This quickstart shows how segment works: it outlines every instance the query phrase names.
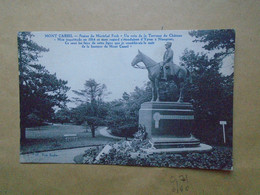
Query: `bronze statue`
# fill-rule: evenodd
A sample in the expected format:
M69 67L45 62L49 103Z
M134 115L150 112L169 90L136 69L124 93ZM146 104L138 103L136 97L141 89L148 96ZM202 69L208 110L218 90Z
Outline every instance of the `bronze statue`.
M173 50L171 48L172 43L171 42L167 42L165 45L166 50L163 57L163 62L162 66L163 74L163 78L161 79L166 80L167 80L167 70L172 67L173 63Z
M164 80L161 76L161 67L164 67L164 73L167 81L172 80L175 82L180 93L179 92L179 97L178 102L183 102L183 90L185 81L188 79L189 82L191 82L191 75L188 69L185 68L177 65L173 63L172 59L173 55L173 51L171 55L171 48L170 55L166 54L165 53L164 61L159 63L156 62L138 50L138 54L136 56L133 60L131 64L134 68L147 69L148 71L148 77L150 80L152 84L152 97L151 101L159 101L160 97L159 96L159 81L163 81ZM166 49L170 48L170 44L166 44ZM146 66L142 66L137 63L141 62Z

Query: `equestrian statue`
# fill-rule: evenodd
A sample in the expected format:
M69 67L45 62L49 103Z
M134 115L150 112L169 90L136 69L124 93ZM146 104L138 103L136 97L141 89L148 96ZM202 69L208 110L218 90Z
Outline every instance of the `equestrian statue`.
M179 66L173 63L173 51L171 48L172 43L168 41L165 45L166 50L163 57L163 61L159 63L156 62L149 57L144 54L139 50L138 49L138 53L136 56L133 60L131 64L134 68L145 69L149 70L148 71L148 78L150 79L152 86L152 97L151 101L157 101L157 103L160 99L159 90L159 82L162 81L174 81L178 89L179 93L179 98L177 102L181 103L182 101L183 103L183 90L185 82L187 79L191 84L191 75L189 70L184 67ZM145 66L142 66L138 64L138 63L142 62Z

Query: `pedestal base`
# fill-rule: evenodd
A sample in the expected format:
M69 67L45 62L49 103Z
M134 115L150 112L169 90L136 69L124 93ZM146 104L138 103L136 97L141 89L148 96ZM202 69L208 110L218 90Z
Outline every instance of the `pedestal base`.
M146 129L149 138L190 138L192 130L194 119L194 115L193 106L189 103L165 102L146 102L141 105L141 109L139 111L139 124L146 127Z
M139 111L139 124L145 127L149 138L154 148L150 152L160 153L161 152L179 152L206 151L211 150L211 146L201 144L199 140L192 136L192 132L194 120L194 113L192 104L186 102L182 103L174 102L146 102L141 105L141 109Z
M193 137L187 138L158 138L154 137L149 140L152 142L154 148L158 149L165 148L179 148L198 147L200 143L201 142L197 139Z

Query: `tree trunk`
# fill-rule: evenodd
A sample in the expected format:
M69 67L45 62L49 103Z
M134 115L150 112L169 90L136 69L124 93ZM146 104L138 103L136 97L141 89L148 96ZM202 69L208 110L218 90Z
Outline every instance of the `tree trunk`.
M95 135L95 128L93 127L91 127L92 136L94 139Z

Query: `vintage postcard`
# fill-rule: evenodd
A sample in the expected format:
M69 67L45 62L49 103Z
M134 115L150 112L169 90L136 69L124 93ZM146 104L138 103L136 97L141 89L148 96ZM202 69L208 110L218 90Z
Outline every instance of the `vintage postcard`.
M20 102L20 163L64 163L141 166L173 167L228 170L233 170L232 152L234 60L235 46L235 31L231 29L221 29L217 30L194 30L126 31L47 32L18 32L18 47Z

